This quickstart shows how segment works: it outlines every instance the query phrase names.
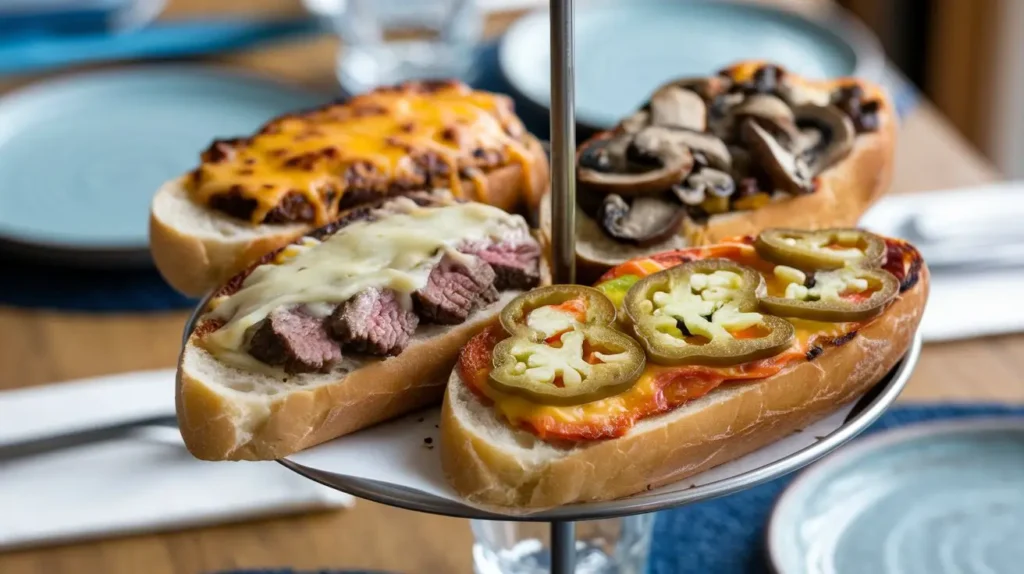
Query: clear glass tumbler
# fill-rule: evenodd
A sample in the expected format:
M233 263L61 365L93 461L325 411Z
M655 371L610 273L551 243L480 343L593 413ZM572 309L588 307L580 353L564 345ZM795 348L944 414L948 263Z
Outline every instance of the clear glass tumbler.
M645 571L650 549L655 514L651 513L615 519L576 522L576 574L641 574ZM550 570L550 525L545 523L470 520L475 540L473 550L475 574L548 574Z
M342 87L350 93L360 93L379 85L392 84L414 79L457 78L468 80L472 71L476 46L482 35L483 16L475 0L304 0L307 8L330 23L343 42L337 63L337 75Z

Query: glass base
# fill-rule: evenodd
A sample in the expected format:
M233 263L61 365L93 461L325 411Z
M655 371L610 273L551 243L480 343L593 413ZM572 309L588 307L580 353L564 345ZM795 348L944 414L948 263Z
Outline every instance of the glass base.
M426 40L414 40L348 47L340 54L337 65L337 77L343 89L352 94L362 93L381 85L390 85L412 80L455 78L471 83L475 52L471 45L451 44Z
M576 561L575 574L641 574L645 572L650 549L654 518L653 513L617 519L577 522ZM548 524L473 520L471 524L475 537L473 552L475 574L550 574L551 558L549 547Z

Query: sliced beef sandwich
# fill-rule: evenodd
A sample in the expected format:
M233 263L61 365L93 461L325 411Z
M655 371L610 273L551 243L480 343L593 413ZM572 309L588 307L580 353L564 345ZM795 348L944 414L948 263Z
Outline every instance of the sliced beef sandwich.
M178 421L188 449L198 458L211 460L274 459L441 400L443 389L460 347L518 293L541 283L541 250L523 218L482 203L456 201L447 191L398 197L348 212L345 217L267 255L219 288L198 320L180 358L177 380Z
M768 227L785 226L809 229L855 225L861 215L889 186L897 121L893 105L881 87L853 78L815 82L769 63L753 61L734 65L713 76L678 79L658 87L646 104L609 131L596 135L581 146L577 159L577 264L583 280L592 280L611 267L632 258L668 250L715 243L729 237L757 233ZM541 229L550 229L550 205L546 200L541 207Z
M172 286L189 295L205 294L261 256L340 216L348 209L391 196L437 188L448 188L454 195L511 210L536 204L547 186L548 170L546 157L538 141L525 130L507 96L476 91L455 81L409 83L380 89L346 101L273 119L251 136L213 141L194 170L161 186L151 205L150 246L157 267Z

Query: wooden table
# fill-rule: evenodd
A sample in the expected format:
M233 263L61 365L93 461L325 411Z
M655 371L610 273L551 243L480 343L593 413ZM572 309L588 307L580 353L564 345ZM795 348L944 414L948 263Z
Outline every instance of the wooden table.
M418 514L360 501L354 509L333 513L266 520L244 524L0 554L0 572L7 574L189 574L236 567L365 567L411 572L471 572L471 535L466 521ZM95 315L0 308L0 389L38 385L95 375L174 366L186 313ZM1024 401L1024 335L1019 335L927 346L902 400ZM929 104L923 104L907 117L899 139L893 194L976 184L997 179L999 175L958 137ZM224 63L253 68L312 85L333 86L334 39L318 38L219 59ZM270 14L284 14L297 9L291 0L237 1L216 4L221 11L255 6ZM207 2L181 0L170 3L170 14L179 15L210 6ZM510 18L491 20L491 30L503 27Z

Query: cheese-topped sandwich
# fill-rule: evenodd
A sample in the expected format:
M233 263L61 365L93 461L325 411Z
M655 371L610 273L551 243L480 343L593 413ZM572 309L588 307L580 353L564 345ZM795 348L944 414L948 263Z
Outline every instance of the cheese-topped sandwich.
M513 296L541 282L540 249L523 218L479 202L457 202L446 191L393 198L351 211L345 217L270 254L220 287L200 316L179 361L177 397L179 424L188 449L202 459L273 459L431 403L440 403L445 381L460 347Z
M534 203L547 188L548 164L539 142L526 132L507 96L472 90L462 83L447 82L416 82L380 89L344 102L276 118L248 137L218 140L201 154L201 163L189 173L163 185L151 204L150 241L154 259L163 276L177 289L192 296L204 293L268 252L317 227L337 219L349 209L384 197L437 188L449 189L455 196L511 210Z
M456 490L475 503L532 509L634 495L682 479L737 458L800 430L856 399L881 380L909 349L926 304L929 274L918 251L906 242L854 229L769 229L756 236L735 237L714 245L671 251L633 259L608 271L593 288L571 285L541 287L519 296L502 311L500 325L489 326L466 344L449 382L440 424L442 468Z

